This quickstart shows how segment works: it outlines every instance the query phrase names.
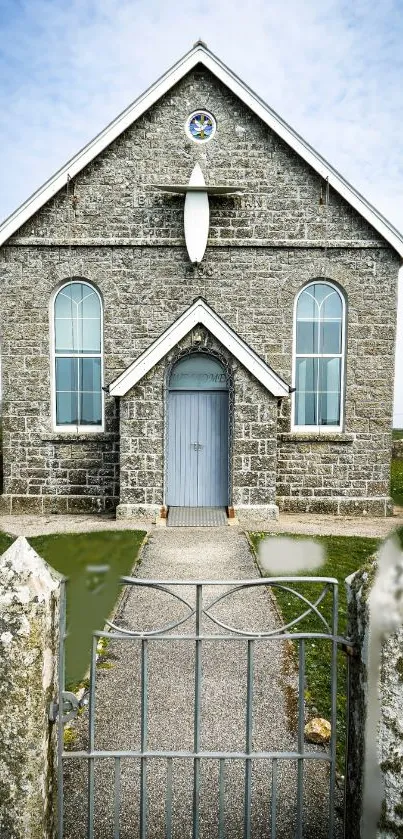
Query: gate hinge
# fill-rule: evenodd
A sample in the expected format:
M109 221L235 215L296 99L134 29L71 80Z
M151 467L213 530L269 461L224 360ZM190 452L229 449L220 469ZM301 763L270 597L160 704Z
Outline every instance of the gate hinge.
M63 691L61 695L62 697L62 722L64 723L75 718L78 714L79 710L83 707L84 703L83 698L79 700L73 692L67 691ZM59 713L59 704L55 699L50 703L49 712L49 722L56 723Z

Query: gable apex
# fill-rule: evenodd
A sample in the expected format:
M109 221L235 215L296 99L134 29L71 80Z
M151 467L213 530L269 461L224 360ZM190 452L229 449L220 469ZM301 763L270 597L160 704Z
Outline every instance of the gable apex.
M257 353L238 335L226 323L206 302L203 298L199 297L191 305L165 332L161 335L118 377L111 383L108 390L111 396L123 396L130 390L196 326L201 323L220 343L224 345L235 358L275 397L284 397L289 395L291 391L289 385L269 367Z
M0 245L5 242L61 189L66 185L68 178L73 178L197 65L202 64L217 78L308 164L342 197L403 257L403 235L318 153L250 88L217 57L211 52L203 41L198 40L187 53L101 132L72 158L0 225Z

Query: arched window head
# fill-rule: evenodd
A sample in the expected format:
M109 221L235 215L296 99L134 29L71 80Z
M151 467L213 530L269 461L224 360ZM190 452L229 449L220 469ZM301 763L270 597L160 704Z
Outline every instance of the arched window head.
M73 280L61 288L57 293L54 300L54 339L55 421L56 427L102 427L102 308L99 294L92 286L81 280Z
M305 287L300 293L296 301L295 322L295 347L294 384L296 389L294 399L294 427L313 428L341 428L343 412L344 337L345 329L345 303L340 291L330 283L318 280Z

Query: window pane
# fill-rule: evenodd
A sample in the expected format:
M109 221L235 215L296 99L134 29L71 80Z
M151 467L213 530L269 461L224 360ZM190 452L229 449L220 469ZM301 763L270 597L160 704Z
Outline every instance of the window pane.
M69 424L78 424L78 394L75 392L71 393L67 392L56 392L56 422L58 425Z
M296 402L295 419L296 425L317 425L316 406L316 394L312 392L299 392L297 391L295 395Z
M61 290L58 294L55 301L55 342L56 352L101 352L101 334L100 301L98 295L88 286L81 283L72 283Z
M342 318L342 302L339 293L327 286L327 294L325 298L321 307L321 318Z
M64 289L70 293L74 305L80 305L82 301L84 295L88 292L89 288L81 283L77 282L73 282Z
M341 411L341 382L342 360L339 356L343 354L343 300L339 292L324 282L317 281L306 287L298 299L296 325L296 354L302 357L296 359L295 425L340 425ZM311 354L316 357L311 358L303 357Z
M84 318L91 318L100 319L100 303L98 295L88 287L84 287L84 289L82 305L80 306L79 315Z
M296 351L298 353L318 353L318 327L319 325L317 321L297 321L297 328Z
M69 287L65 287L57 295L55 301L55 317L70 318L74 312L76 306L72 302Z
M69 317L65 319L55 319L55 348L57 353L65 353L78 352L77 323L74 319L73 323Z
M298 392L315 391L317 387L317 370L318 360L313 358L304 358L300 359L297 359L296 368L296 387Z
M341 361L339 358L327 359L323 358L319 360L319 390L323 392L329 391L332 392L340 392L340 383Z
M71 358L56 358L56 391L77 391L78 387L78 383L77 376L78 372L77 359Z
M318 317L318 307L315 302L313 286L310 286L309 289L303 291L300 296L298 300L297 311L297 320L300 318L305 318L312 319Z
M101 351L100 321L96 320L91 320L75 319L73 322L69 319L56 319L55 324L55 330L56 352L59 353L73 352L78 353L86 352L91 353L97 353Z
M80 383L82 391L96 391L100 392L101 388L101 359L97 358L90 358L88 359L80 359Z
M319 408L320 418L319 425L340 425L340 393L332 393L319 393Z
M56 418L57 424L76 424L78 420L78 399L77 390L78 386L77 373L78 373L77 360L73 358L58 358L56 361Z
M99 392L91 393L85 392L80 394L80 404L81 424L86 425L102 425L101 412L101 393Z
M320 347L319 352L328 354L333 353L341 353L341 321L326 321L321 323L320 328Z
M78 330L79 352L100 352L101 348L100 320L78 319Z
M323 302L329 295L333 293L333 289L329 286L323 283L315 283L311 286L309 286L309 290L313 295L319 307L322 308Z

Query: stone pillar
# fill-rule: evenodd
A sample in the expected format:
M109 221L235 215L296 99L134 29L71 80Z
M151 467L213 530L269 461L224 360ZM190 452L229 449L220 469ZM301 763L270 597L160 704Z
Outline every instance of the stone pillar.
M0 558L0 830L1 839L53 839L55 833L56 809L55 805L56 731L48 721L49 706L56 693L59 601L61 577L39 557L24 538L20 536Z
M346 580L348 599L348 633L358 653L350 661L350 701L346 798L347 831L345 839L392 839L403 834L403 554L398 543L391 539L382 546L378 559Z

